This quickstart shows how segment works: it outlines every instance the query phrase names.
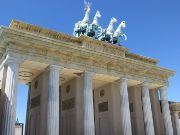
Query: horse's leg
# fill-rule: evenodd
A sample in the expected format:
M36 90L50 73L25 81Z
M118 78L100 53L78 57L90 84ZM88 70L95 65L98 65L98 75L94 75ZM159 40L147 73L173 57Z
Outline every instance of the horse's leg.
M110 37L110 43L114 44L113 43L113 34L111 34Z
M127 40L127 36L124 34L121 35L124 36L125 40Z

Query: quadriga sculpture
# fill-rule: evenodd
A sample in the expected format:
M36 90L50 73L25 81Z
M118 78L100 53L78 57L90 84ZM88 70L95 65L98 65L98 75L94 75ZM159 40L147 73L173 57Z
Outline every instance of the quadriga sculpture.
M126 41L127 39L126 35L122 33L122 29L126 27L126 25L125 21L122 21L116 30L115 32L114 29L114 25L117 21L115 17L111 18L109 25L106 29L102 29L98 21L100 17L101 19L101 15L99 11L97 11L94 17L94 19L92 23L90 25L89 21L91 8L90 10L91 3L85 1L85 15L82 21L78 21L75 25L73 33L74 36L78 37L82 35L88 36L91 37L114 44L119 44L120 42L120 37L124 36Z
M112 17L114 18L111 18L111 20L107 29L103 29L100 34L100 35L97 36L98 39L104 41L108 41L106 42L112 43L113 36L114 32L114 25L117 21L116 18Z
M127 40L127 36L126 35L122 33L122 28L125 28L126 26L126 22L124 21L122 21L116 30L113 35L112 42L114 44L120 43L120 42L119 38L123 36L124 36L125 40Z
M77 37L82 36L80 35L85 35L89 24L89 18L91 9L90 8L90 4L89 3L85 3L85 7L86 5L85 10L85 15L82 21L78 21L75 25L73 35Z
M101 15L99 11L97 11L94 17L94 19L92 23L88 26L87 31L87 36L92 37L94 37L95 38L97 34L98 31L101 31L102 28L100 26L98 22L99 18L101 18Z

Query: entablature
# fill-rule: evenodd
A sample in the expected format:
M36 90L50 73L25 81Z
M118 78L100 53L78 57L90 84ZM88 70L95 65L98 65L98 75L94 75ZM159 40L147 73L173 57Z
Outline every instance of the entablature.
M87 37L83 37L77 38L73 37L52 31L40 28L36 26L31 25L20 22L15 22L11 24L10 28L5 27L1 27L0 32L0 50L1 56L5 55L8 53L12 55L18 55L29 61L33 61L40 62L47 64L55 64L63 66L68 68L80 70L89 70L94 72L98 74L106 74L106 75L119 77L123 76L127 76L132 79L142 81L147 80L155 84L163 85L167 85L169 77L175 74L175 72L170 70L158 67L156 65L159 61L149 58L145 57L128 52L128 49L120 46L111 45L111 44L96 40Z

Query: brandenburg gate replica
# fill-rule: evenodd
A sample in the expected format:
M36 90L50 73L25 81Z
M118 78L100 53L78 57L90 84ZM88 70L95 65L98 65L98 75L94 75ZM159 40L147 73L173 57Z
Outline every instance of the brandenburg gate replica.
M88 17L90 9L87 6L85 18L76 24L74 30L74 37L15 20L12 21L9 27L1 26L0 31L0 76L1 100L0 135L14 135L16 116L17 84L22 83L29 85L29 91L25 135L156 135L179 135L180 132L178 122L179 119L178 112L171 114L168 101L167 91L168 85L168 78L174 75L176 72L163 68L157 66L159 61L154 59L135 54L119 44L119 38L124 36L126 40L126 35L122 33L121 28L125 28L125 21L122 21L116 31L113 31L113 25L117 20L113 17L107 29L101 29L97 20L101 16L98 10L92 24L88 23ZM175 120L172 122L172 114ZM101 32L97 36L97 31ZM175 107L179 104L174 104Z

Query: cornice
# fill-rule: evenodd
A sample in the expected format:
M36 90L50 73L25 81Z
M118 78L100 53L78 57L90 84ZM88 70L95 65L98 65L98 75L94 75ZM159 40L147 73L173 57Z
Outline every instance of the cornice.
M147 57L136 54L130 52L126 52L125 56L128 58L130 58L136 60L142 61L147 63L155 65L159 63L159 60L157 60Z
M12 20L11 24L10 24L9 28L19 30L28 32L36 34L47 37L54 39L60 40L62 41L66 41L76 43L82 43L77 39L79 38L77 38L63 34L59 32L57 32L47 29L37 26L22 22L23 21Z

